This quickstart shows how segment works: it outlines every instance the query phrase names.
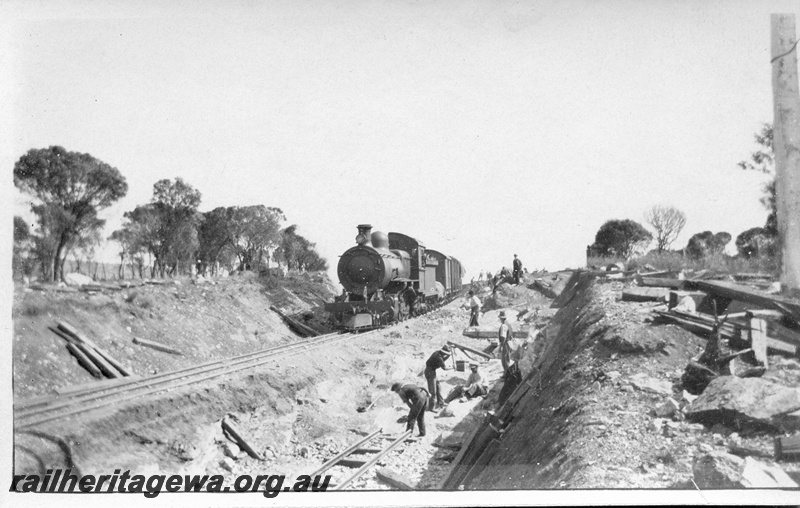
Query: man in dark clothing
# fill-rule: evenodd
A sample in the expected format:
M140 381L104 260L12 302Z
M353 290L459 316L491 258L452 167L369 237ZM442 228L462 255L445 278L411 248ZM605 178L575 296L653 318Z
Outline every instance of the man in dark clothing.
M502 316L501 325L499 332L501 342L500 347L500 356L501 362L504 372L503 376L504 384L498 397L498 403L500 407L508 398L522 381L522 376L519 365L524 353L525 345L513 337L513 333L510 328L505 322L505 313L501 312Z
M513 273L514 283L519 286L520 279L522 272L522 264L521 260L517 256L517 254L514 254L514 258L512 267L513 269Z
M440 368L444 370L448 370L446 362L450 355L450 348L445 344L441 349L433 353L426 362L424 373L428 386L428 391L430 395L428 403L428 410L432 411L444 405L444 401L441 392L440 384L437 378L436 370Z
M424 419L428 396L424 389L418 387L410 384L402 385L399 383L394 383L391 388L391 391L396 392L404 402L409 406L410 410L408 416L406 430L413 430L416 421L419 429L419 436L425 436L426 432Z

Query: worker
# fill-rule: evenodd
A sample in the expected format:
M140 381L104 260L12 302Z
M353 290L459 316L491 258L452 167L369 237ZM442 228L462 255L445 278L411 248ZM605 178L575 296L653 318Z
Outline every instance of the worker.
M519 367L519 363L524 352L524 345L514 338L510 325L505 323L505 312L501 311L500 315L501 319L501 326L499 331L500 339L500 358L504 373L503 375L504 383L498 398L498 403L500 407L508 398L522 381L522 375Z
M468 298L463 307L469 306L470 310L470 316L469 327L479 326L478 321L478 317L481 306L480 300L471 289L468 293Z
M522 272L522 261L518 258L517 254L514 254L514 258L512 266L513 270L514 285L519 285L520 279Z
M491 340L489 349L485 352L490 353L496 350L498 346L504 342L507 338L511 338L513 333L513 329L507 321L507 316L505 311L501 310L498 315L501 323L498 332L497 338Z
M426 362L424 373L428 386L428 392L430 395L428 403L428 410L434 412L440 408L444 404L439 381L437 377L436 370L440 368L444 370L448 370L446 362L451 353L450 348L445 344L441 349L433 352Z
M484 396L488 394L488 389L478 369L478 362L469 362L471 372L466 385L456 385L448 395L445 401L445 405L459 397L463 403L464 397L468 398L472 398L480 396Z
M425 413L425 408L427 404L428 398L427 392L423 389L411 384L402 385L396 381L391 387L391 391L396 392L404 402L410 409L408 416L406 430L413 431L415 422L417 423L420 437L425 436L426 432L424 419Z

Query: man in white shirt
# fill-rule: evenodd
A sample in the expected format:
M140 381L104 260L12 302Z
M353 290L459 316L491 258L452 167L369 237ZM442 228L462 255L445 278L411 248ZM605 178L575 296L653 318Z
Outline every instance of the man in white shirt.
M468 299L464 306L469 305L470 309L470 319L468 327L479 326L478 321L478 317L481 306L480 300L474 293L474 291L468 291Z
M470 366L471 372L466 385L457 385L448 395L445 401L445 404L462 397L472 398L480 396L484 396L488 393L488 389L479 371L477 362L470 362Z

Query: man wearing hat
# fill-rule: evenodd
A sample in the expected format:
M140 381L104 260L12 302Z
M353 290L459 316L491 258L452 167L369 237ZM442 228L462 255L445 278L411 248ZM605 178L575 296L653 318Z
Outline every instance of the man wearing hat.
M501 325L498 333L500 342L500 357L504 372L503 378L504 384L498 398L498 402L501 406L505 401L522 381L521 372L519 368L519 361L521 360L524 350L523 344L513 338L513 331L510 325L506 323L506 316L504 311L501 311L499 315L501 321Z
M450 355L450 348L445 344L441 349L433 353L426 362L424 374L428 384L428 391L430 395L428 402L428 410L433 411L444 404L440 389L440 384L437 378L436 370L440 368L444 370L448 370L446 362Z
M471 372L466 385L456 385L445 400L445 404L462 397L472 398L480 396L484 396L488 393L488 389L483 380L478 368L478 362L469 362Z
M513 270L513 276L515 285L519 285L520 279L522 272L522 261L518 258L517 254L514 254L514 258L512 266Z
M416 422L419 429L419 437L425 436L426 432L424 418L428 397L424 389L411 384L402 385L396 381L391 387L391 391L396 392L404 402L410 409L408 416L406 429L412 431Z
M481 306L480 300L474 293L471 289L468 293L468 299L464 306L469 305L470 309L470 316L469 327L478 326L478 317Z

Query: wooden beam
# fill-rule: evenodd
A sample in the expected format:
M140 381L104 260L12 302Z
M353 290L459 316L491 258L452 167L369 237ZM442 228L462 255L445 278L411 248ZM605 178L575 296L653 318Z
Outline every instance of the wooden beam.
M387 468L380 468L376 473L377 478L387 484L401 490L415 490L410 480L391 469Z
M355 468L359 468L363 466L367 461L362 460L342 458L336 464L346 467Z
M495 438L490 441L476 460L474 464L460 482L460 485L466 485L483 471L496 453L500 445L500 440Z
M183 353L177 350L163 344L156 342L134 337L132 341L136 344L140 345L154 349L165 352L178 355L182 355Z
M488 330L474 329L466 328L462 333L462 335L472 338L478 338L485 339L498 338L498 330ZM529 330L514 330L512 333L512 337L517 338L527 338L529 335Z
M784 292L800 296L800 208L800 93L798 89L797 46L795 15L784 13L771 14L771 55L773 102L773 149L775 173L778 243L781 249L782 270L780 276L780 281Z
M774 457L776 461L782 460L788 456L792 458L797 458L800 454L800 435L795 436L786 436L776 437L774 441Z
M97 378L104 378L103 374L100 370L85 354L75 343L68 343L66 346L69 352L77 359L78 363L86 369L93 376Z
M377 448L359 448L352 451L352 454L367 454L378 453L383 450Z
M750 320L750 333L751 349L753 350L756 360L766 368L768 368L767 346L767 338L766 321L759 318L754 318Z
M725 281L717 281L700 280L696 281L687 281L687 287L702 290L721 297L736 300L765 308L791 313L795 319L800 318L800 301L790 298L769 294L731 282Z
M108 363L118 372L122 374L122 376L130 376L132 373L130 369L123 366L120 362L115 359L103 349L101 348L84 334L64 321L62 321L57 324L58 329L61 331L62 338L65 334L78 343L85 344L95 351ZM51 330L55 331L52 327Z
M447 341L448 345L470 352L486 359L491 359L492 356L481 351L456 343L452 341Z
M234 438L239 446L244 450L252 457L260 461L264 460L238 432L238 431L232 422L230 422L227 416L223 418L222 423L223 429L228 432L232 438Z
M104 375L110 378L117 378L122 377L118 371L92 348L85 344L77 344L77 347L81 349L84 353L102 371Z
M629 287L622 290L622 301L640 302L651 301L658 301L667 302L669 295L669 291L667 288L655 287Z
M645 277L639 276L636 279L638 285L644 287L655 287L677 289L682 289L684 281L678 279L668 278Z

